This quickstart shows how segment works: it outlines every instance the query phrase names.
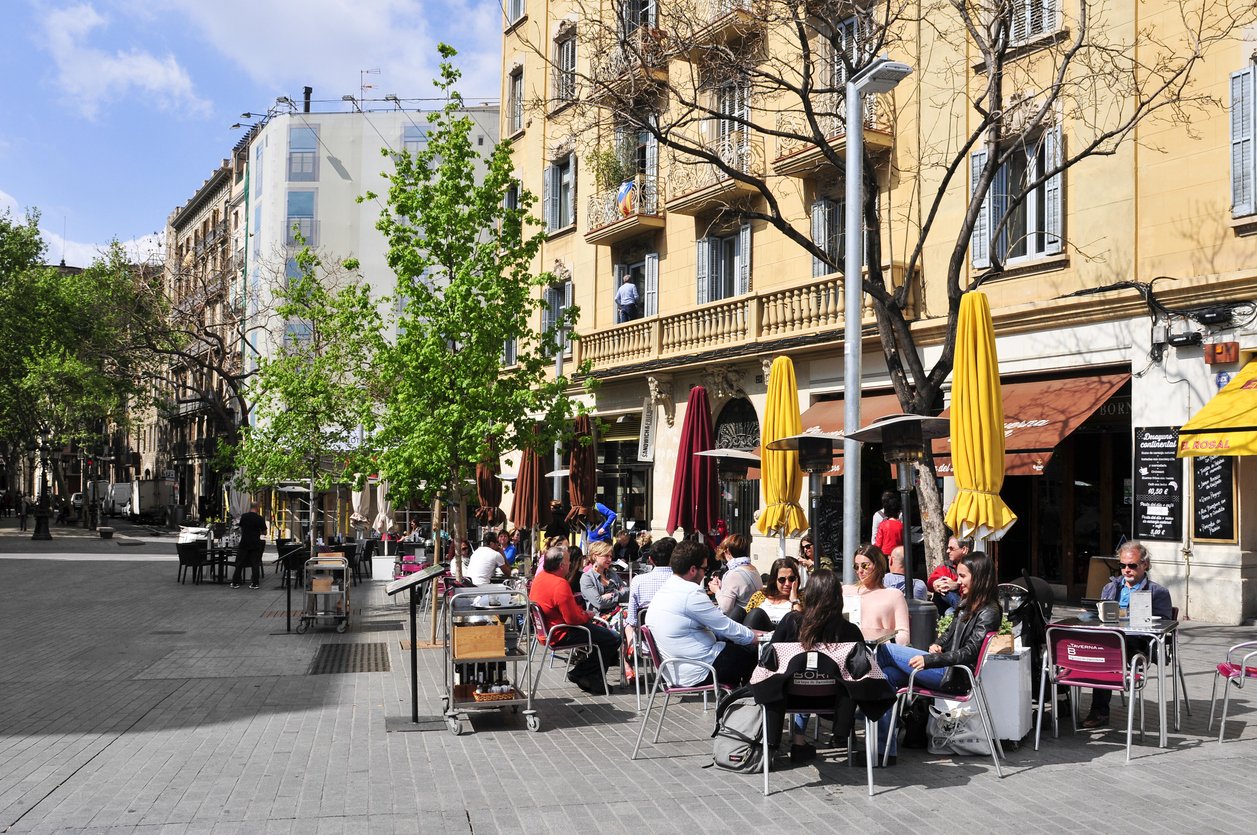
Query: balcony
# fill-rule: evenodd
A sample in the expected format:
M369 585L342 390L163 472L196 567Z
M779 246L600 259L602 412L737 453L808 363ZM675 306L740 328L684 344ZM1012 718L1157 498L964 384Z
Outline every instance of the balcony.
M763 13L756 9L757 0L698 0L693 23L693 37L687 39L691 45L689 51L691 59L700 55L704 47L710 45L723 45L743 37L761 27L764 18Z
M741 172L752 178L762 179L765 171L762 136L749 136L744 132L738 130L704 146L722 161L723 166L682 154L674 154L669 169L670 188L666 204L667 211L691 215L747 197L758 195L759 191L754 185L734 179L726 169Z
M598 245L610 245L646 231L661 229L665 224L658 178L639 174L635 180L626 182L615 188L597 193L589 199L587 213L589 228L584 237L588 243Z
M806 177L831 166L820 144L802 139L812 133L804 115L798 112L784 111L777 116L777 131L796 134L799 138L781 137L777 138L777 154L773 162L773 173L786 176ZM815 113L820 131L825 137L825 142L836 156L842 157L846 150L845 97L835 92L815 97ZM865 101L864 144L870 152L889 149L893 141L893 124L885 96L868 96Z
M594 59L591 98L596 101L609 98L631 97L641 90L667 80L667 50L668 36L665 30L654 27L641 27L608 48L601 56Z
M613 326L585 334L577 342L577 362L590 361L595 372L660 360L684 362L687 358L713 351L729 352L743 346L750 351L759 343L809 336L821 337L816 342L838 343L842 340L844 323L844 283L839 273L799 286L759 292L711 303L694 309ZM904 264L896 263L886 268L894 287L901 286L905 278ZM862 326L867 327L875 324L872 301L866 297L863 304ZM915 305L911 299L907 310L910 319L915 315Z

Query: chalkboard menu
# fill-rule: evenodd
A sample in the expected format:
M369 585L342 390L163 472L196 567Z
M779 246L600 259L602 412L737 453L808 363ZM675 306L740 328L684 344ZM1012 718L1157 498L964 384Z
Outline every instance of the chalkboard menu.
M1181 460L1176 457L1178 427L1135 427L1134 434L1134 529L1136 538L1154 540L1178 540L1182 538L1182 491L1183 471Z
M1202 456L1192 458L1193 512L1192 536L1195 540L1236 543L1234 458L1227 456Z

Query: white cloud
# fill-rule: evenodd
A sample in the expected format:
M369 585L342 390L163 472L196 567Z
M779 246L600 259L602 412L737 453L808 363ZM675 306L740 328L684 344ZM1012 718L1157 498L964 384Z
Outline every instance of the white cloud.
M56 66L57 84L76 109L86 118L94 119L104 105L116 99L132 96L152 101L161 109L197 113L209 112L209 104L197 95L190 77L172 54L158 56L138 48L118 49L112 52L90 45L89 40L110 22L89 3L49 10L43 17L44 43Z
M380 68L381 74L367 76L369 99L391 93L403 97L435 97L432 82L439 59L435 46L440 40L453 44L460 52L456 61L465 74L459 88L469 102L500 96L501 7L496 0L271 0L260 4L257 0L168 0L168 4L215 48L265 88L296 100L305 84L314 87L314 99L339 100L345 94L359 95L360 70ZM266 108L272 101L238 103L241 110Z
M46 261L55 264L63 259L68 266L85 267L108 251L110 242L92 243L70 240L50 228L45 220L41 218L40 229L41 235L47 246ZM133 263L149 263L164 257L164 236L158 233L152 233L120 242ZM0 189L0 216L7 211L15 219L21 221L26 217L26 208L11 194Z

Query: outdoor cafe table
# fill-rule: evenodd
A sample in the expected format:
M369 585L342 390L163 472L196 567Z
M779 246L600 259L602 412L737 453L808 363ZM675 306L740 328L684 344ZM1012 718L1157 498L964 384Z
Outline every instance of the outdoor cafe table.
M1179 659L1177 649L1178 621L1171 619L1152 618L1150 625L1132 625L1129 617L1119 618L1117 622L1102 622L1095 614L1085 614L1079 617L1070 617L1051 622L1048 627L1068 627L1074 629L1101 631L1118 631L1129 637L1148 638L1157 647L1156 658L1158 690L1159 747L1167 748L1166 683L1166 650L1168 644L1172 653L1170 661L1171 668L1169 680L1173 689L1175 716L1175 731L1180 730L1180 712L1177 680ZM1128 710L1133 710L1135 705L1128 705Z
M212 567L212 573L216 581L221 584L226 581L228 566L234 565L237 555L237 548L225 546L208 547L207 555Z

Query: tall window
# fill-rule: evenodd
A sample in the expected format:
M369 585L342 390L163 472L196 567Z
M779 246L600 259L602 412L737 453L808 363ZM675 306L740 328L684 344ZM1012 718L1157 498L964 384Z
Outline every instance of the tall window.
M811 239L828 256L829 262L813 257L813 277L821 277L841 270L845 253L845 199L841 197L821 197L813 203L811 213ZM830 263L838 266L831 268Z
M642 260L631 263L615 264L613 273L616 292L621 287L626 276L637 289L639 298L638 307L630 318L641 316L650 317L658 314L658 283L659 257L658 253L647 253ZM613 296L613 307L616 307Z
M1057 0L1012 0L1011 39L1012 43L1022 43L1055 31L1058 27L1057 17Z
M696 270L697 304L704 304L748 293L751 285L751 226L743 223L734 234L701 238L696 243Z
M525 0L506 0L505 6L508 25L519 21L525 15L526 9L526 4Z
M552 285L546 288L544 298L545 304L542 309L542 333L548 333L552 331L564 313L573 303L573 283L569 280L561 283ZM561 336L560 344L565 355L571 355L571 339L565 330Z
M971 259L974 267L989 267L992 254L1005 262L1043 257L1060 253L1063 248L1062 225L1062 179L1059 173L1042 181L1044 174L1060 165L1060 127L1055 127L1034 135L1021 137L1002 147L1000 152L1008 157L997 171L976 222L971 242ZM972 183L976 186L987 161L987 151L983 150L971 154Z
M576 39L575 32L570 32L556 41L555 50L554 76L556 104L562 104L576 100Z
M566 228L575 223L575 155L569 153L552 162L547 168L543 195L546 214L546 230L552 232Z
M523 99L524 95L523 80L523 71L521 67L516 67L509 75L508 84L507 133L513 134L523 130Z
M263 172L264 144L259 142L254 151L254 159L252 169L252 176L253 180L252 193L254 197L261 196L263 188Z
M403 131L403 146L404 150L413 156L423 149L426 145L428 141L428 131L426 127L418 125L406 125Z
M744 80L721 84L713 92L713 110L718 114L715 119L715 150L725 162L739 170L746 170L749 159L749 133L746 126L749 115L748 105L749 86Z
M1257 210L1257 151L1254 146L1257 139L1257 60L1247 67L1232 74L1230 81L1232 215L1238 217L1254 214Z
M620 22L621 34L626 37L632 34L642 27L653 27L657 25L657 0L620 0Z
M290 127L289 132L288 178L289 182L313 182L318 180L317 162L318 158L318 127L303 127Z
M293 190L287 193L287 217L285 231L286 242L290 245L296 245L298 233L307 245L317 246L317 225L315 221L315 191Z

